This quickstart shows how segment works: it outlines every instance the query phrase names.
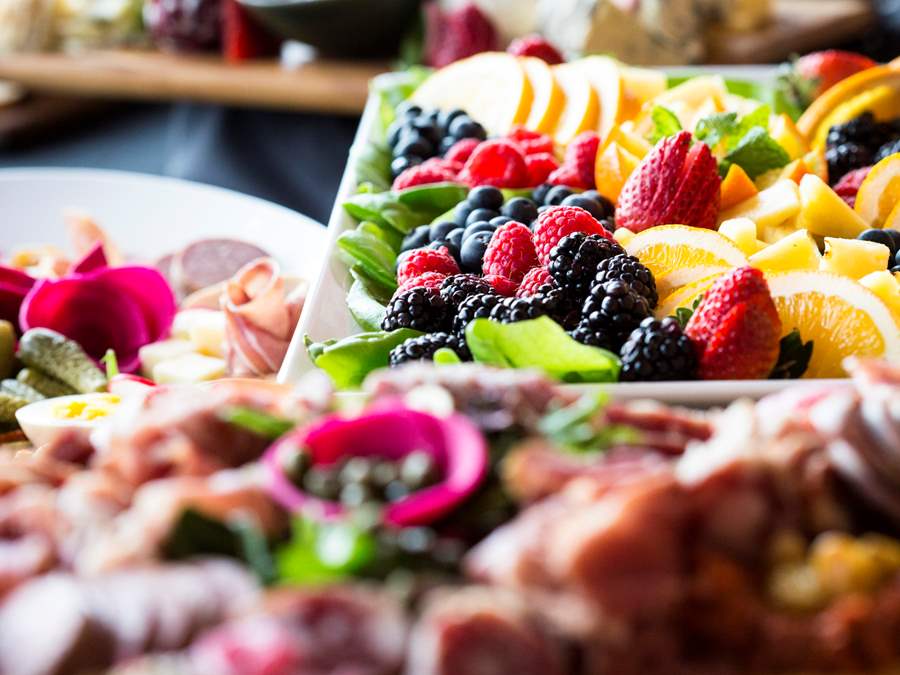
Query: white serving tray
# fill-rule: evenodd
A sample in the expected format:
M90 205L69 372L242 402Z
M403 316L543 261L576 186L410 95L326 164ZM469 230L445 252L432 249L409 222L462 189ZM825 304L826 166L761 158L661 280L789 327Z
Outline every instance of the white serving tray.
M358 182L355 169L356 159L373 138L378 114L378 99L370 95L357 132L329 221L326 246L327 257L313 286L297 330L278 377L280 382L296 382L314 367L306 352L303 336L308 335L315 341L348 336L361 331L347 309L345 298L351 282L348 269L337 254L337 239L343 232L354 229L358 223L343 209L343 203L355 193ZM695 381L599 385L617 399L652 399L668 403L706 407L726 404L740 398L758 399L799 383L791 380L759 380L755 381ZM772 78L776 72L774 66L706 66L702 67L666 68L666 74L673 76L704 74L720 74L728 78L761 81ZM804 384L823 384L829 381L804 381ZM379 77L392 77L388 74Z

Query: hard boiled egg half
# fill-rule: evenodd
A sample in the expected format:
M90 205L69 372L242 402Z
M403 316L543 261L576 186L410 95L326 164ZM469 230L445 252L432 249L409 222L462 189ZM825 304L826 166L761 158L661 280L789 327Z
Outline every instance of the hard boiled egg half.
M66 396L48 399L29 404L16 411L17 421L30 442L36 447L51 442L63 433L71 434L77 439L86 441L93 430L101 423L119 406L121 399L118 395L106 393L93 393Z

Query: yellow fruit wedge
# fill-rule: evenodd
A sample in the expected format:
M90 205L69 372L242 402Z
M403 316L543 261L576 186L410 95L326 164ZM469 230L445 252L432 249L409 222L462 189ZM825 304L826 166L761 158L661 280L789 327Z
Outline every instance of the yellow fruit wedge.
M597 94L599 105L598 123L596 128L601 137L605 137L612 127L624 119L621 115L624 98L623 84L619 64L616 60L609 57L596 55L587 57L571 62L571 65L580 70L587 79Z
M635 234L626 228L619 228L614 231L613 236L614 238L621 246L626 247L630 241L634 238Z
M596 128L599 117L599 101L596 92L582 72L580 67L570 63L552 66L553 73L565 96L565 103L553 133L554 139L562 145L568 145L577 135L583 131Z
M886 270L880 270L869 274L859 280L859 283L873 292L887 305L896 321L900 324L900 279Z
M666 298L685 286L693 284L699 280L718 276L732 269L731 267L714 265L702 265L673 270L661 276L656 279L657 289L659 297Z
M465 109L470 116L484 126L490 135L503 135L515 125L524 123L528 118L532 104L533 92L524 67L517 57L501 52L485 52L456 62L435 72L412 94L412 101L424 107L446 110L457 108Z
M730 93L727 93L722 101L724 111L737 113L740 117L753 112L759 108L760 104L758 101Z
M652 145L641 136L632 131L630 126L620 125L615 125L603 140L604 146L614 142L618 143L620 146L638 158L642 159L652 150Z
M801 206L796 225L798 229L806 229L813 235L847 238L854 238L867 228L866 222L820 178L812 174L807 174L801 179L799 187Z
M666 91L668 84L668 79L663 71L620 65L620 72L622 80L623 94L623 100L621 112L622 119L628 120L632 119L638 115L645 103Z
M721 210L727 210L755 196L759 191L754 183L745 172L743 168L736 164L732 164L721 184L720 191L721 196L720 205Z
M757 252L759 248L757 237L757 228L756 224L753 220L746 218L735 218L721 223L718 229L719 233L727 237L736 244L739 249L747 256L751 256Z
M749 257L749 264L765 272L810 271L818 271L822 257L815 242L806 230L798 230L754 254Z
M549 65L541 59L534 57L523 57L521 60L533 92L531 109L525 124L527 128L544 133L553 132L565 103L565 96L561 87L557 82Z
M865 112L872 112L876 119L883 120L890 120L900 115L900 88L890 85L878 85L856 95L835 107L819 126L812 140L813 147L820 148L826 147L827 136L830 129L834 126L845 123L860 116Z
M607 198L616 203L627 179L640 163L640 159L626 150L617 143L613 142L606 147L602 152L598 153L595 163L595 185L598 192Z
M804 162L808 168L809 172L817 176L824 182L828 183L828 167L824 150L820 148L812 150L803 156Z
M899 202L893 209L885 220L883 225L883 229L889 229L900 230L900 202Z
M664 297L654 311L654 315L660 319L674 315L677 309L682 307L691 308L699 297L706 292L709 288L721 274L726 272L731 268L722 268L722 271L710 274L680 288Z
M870 227L882 227L887 219L900 202L900 153L887 156L873 167L860 186L855 203L855 210Z
M862 240L825 237L825 251L821 261L820 269L825 272L829 272L849 277L853 279L859 279L873 272L886 269L891 250L886 246L880 243Z
M780 316L784 336L797 328L804 342L811 340L815 343L805 378L845 377L842 360L850 356L881 358L891 361L900 360L900 328L893 318L889 309L877 295L854 280L823 272L788 272L772 274L767 277L769 288Z
M719 222L735 218L748 218L754 221L760 229L779 225L800 213L801 203L798 185L792 181L782 180L735 206L720 213Z
M627 254L637 257L657 278L678 269L697 266L710 266L737 267L747 265L747 258L731 240L716 231L682 225L665 225L651 228L637 234L626 247Z
M799 130L791 117L784 113L778 115L774 115L770 121L769 132L773 139L781 145L786 151L792 160L800 158L810 151L810 146L808 141L804 135Z

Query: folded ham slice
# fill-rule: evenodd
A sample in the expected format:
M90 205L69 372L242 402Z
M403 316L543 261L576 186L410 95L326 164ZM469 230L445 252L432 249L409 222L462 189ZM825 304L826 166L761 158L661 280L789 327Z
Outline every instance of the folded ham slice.
M271 375L279 369L286 353L302 310L307 289L305 282L282 276L277 262L270 258L261 258L247 264L225 284L220 303L226 317L226 358L230 374L241 377Z

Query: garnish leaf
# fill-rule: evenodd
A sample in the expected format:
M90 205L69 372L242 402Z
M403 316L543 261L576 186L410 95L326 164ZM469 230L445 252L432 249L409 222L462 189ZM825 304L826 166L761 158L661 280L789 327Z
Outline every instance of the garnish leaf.
M380 330L387 307L376 299L363 279L358 275L354 275L354 280L346 296L347 307L356 322L363 330L374 331Z
M379 331L363 333L347 337L340 340L308 344L308 351L316 366L325 371L340 390L359 387L367 375L374 370L389 366L389 352L407 339L423 335L418 331L404 328L389 332Z
M436 365L455 365L463 362L456 353L456 352L451 349L446 347L442 347L435 352L433 360Z
M682 307L677 308L675 312L674 317L678 322L682 329L684 329L703 299L703 294L699 294L695 299L690 308Z
M717 113L700 119L697 123L694 134L696 138L707 143L713 150L728 136L734 134L737 127L737 114L733 112L726 113Z
M111 379L120 373L117 357L115 351L109 348L101 359L101 361L105 366L106 375L107 379Z
M358 221L371 221L382 227L391 228L404 235L419 225L428 223L435 214L423 213L414 210L398 199L396 194L392 192L381 192L377 193L359 193L354 195L343 204L346 211Z
M539 430L557 446L570 452L578 454L604 451L617 444L632 444L638 442L640 433L630 426L606 424L601 414L608 401L608 396L602 392L586 394L570 405L550 411L539 421Z
M355 163L356 179L360 186L360 191L369 192L381 192L389 190L391 186L391 173L390 166L392 158L390 150L384 145L369 143L363 149L357 157Z
M780 168L790 163L790 158L786 150L773 139L765 128L756 126L743 136L737 146L729 152L720 164L720 174L725 175L732 164L737 164L753 179L770 170Z
M433 216L445 213L465 199L468 193L468 187L455 183L445 182L407 188L396 193L397 201L416 211L426 213Z
M655 144L663 138L674 135L681 131L682 127L679 119L672 111L665 107L661 106L655 106L651 113L651 118L654 126L650 138L651 143Z
M813 351L814 341L803 342L799 330L795 329L780 340L780 350L778 360L771 374L769 379L799 379L806 371Z
M376 558L379 549L374 534L368 529L360 527L350 518L333 523L321 523L305 518L298 518L293 521L291 539L276 552L278 575L282 582L304 585L332 583L349 576L363 574Z
M621 364L616 355L606 350L581 344L568 335L562 327L547 316L527 321L505 324L486 319L477 319L469 324L466 330L466 340L475 361L500 367L523 368L536 368L557 379L566 382L616 382Z
M223 409L219 414L220 418L229 423L271 440L275 440L295 427L294 422L264 412L256 409L242 406L230 406Z

